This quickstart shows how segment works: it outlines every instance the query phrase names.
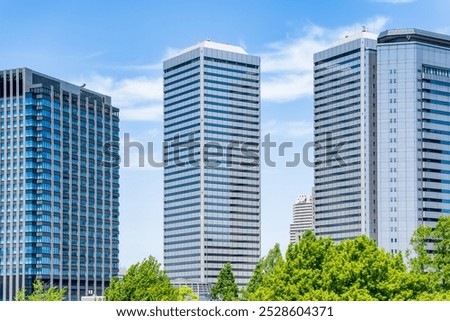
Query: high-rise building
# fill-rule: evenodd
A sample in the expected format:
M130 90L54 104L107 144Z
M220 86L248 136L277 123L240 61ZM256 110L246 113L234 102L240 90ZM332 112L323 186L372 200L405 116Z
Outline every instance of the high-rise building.
M304 231L309 230L314 231L313 199L311 195L299 195L299 196L293 206L293 220L290 226L290 242L294 243L298 241Z
M213 284L225 263L230 262L238 284L245 285L260 257L260 117L260 58L247 54L241 47L205 41L182 51L174 57L164 62L164 138L166 145L164 151L165 160L164 177L164 267L171 279L176 283L184 282L207 285Z
M450 215L450 155L449 148L450 136L450 36L414 29L395 29L382 32L378 38L378 184L378 200L379 246L393 253L411 248L409 242L413 232L419 225L428 225L433 227L440 215Z
M330 237L336 241L364 234L377 239L376 202L376 78L377 65L376 54L377 36L367 32L362 32L337 42L329 48L314 55L314 118L315 166L314 171L315 193L314 201L315 213L315 232L317 236Z
M102 295L111 278L118 273L119 177L118 168L104 163L104 144L118 141L119 126L118 109L111 106L109 97L25 68L0 71L0 258L0 300L12 300L20 287L31 291L34 279L40 278L46 286L67 287L67 300L79 300L84 294Z

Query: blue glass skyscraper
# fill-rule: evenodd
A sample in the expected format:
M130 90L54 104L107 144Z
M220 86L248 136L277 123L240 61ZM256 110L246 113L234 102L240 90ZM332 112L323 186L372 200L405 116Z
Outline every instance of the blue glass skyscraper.
M316 233L322 236L330 236L337 241L365 234L377 241L379 246L392 253L404 252L411 249L410 240L415 230L421 225L434 226L441 215L450 215L450 172L448 168L450 161L448 146L450 142L450 36L412 28L383 31L378 37L348 37L329 49L318 53L314 56L315 98L315 140L316 144L315 189ZM335 148L340 142L344 143L337 154L327 154L327 147ZM337 161L336 156L340 156L344 162Z
M450 99L450 36L416 29L393 29L381 33L378 38L378 167L378 200L379 246L393 253L411 248L410 239L414 230L422 224L434 227L440 215L450 215Z
M119 127L118 109L112 106L110 97L68 83L25 68L0 71L0 296L0 300L12 300L20 287L31 291L34 279L40 278L46 286L67 287L67 300L79 300L81 296L91 294L102 295L111 278L118 274L119 178L118 168L104 163L104 143L115 144L118 140Z
M238 285L246 284L260 256L260 162L259 158L260 128L260 57L249 55L241 48L209 41L205 41L181 52L176 56L164 62L164 135L166 145L164 151L166 162L164 170L164 267L171 279L209 285L215 282L219 272L225 263L231 262Z
M376 187L376 74L376 35L366 32L362 32L338 41L329 48L314 55L314 121L315 163L314 172L315 194L314 200L315 220L315 231L318 236L329 237L336 241L352 238L365 234L376 240L377 236Z

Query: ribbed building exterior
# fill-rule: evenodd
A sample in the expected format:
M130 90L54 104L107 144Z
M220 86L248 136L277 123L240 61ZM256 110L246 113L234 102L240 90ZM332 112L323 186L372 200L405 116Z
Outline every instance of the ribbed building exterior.
M301 236L306 230L310 230L314 232L314 215L313 200L311 195L299 195L299 196L293 206L293 219L290 225L290 242L293 243L297 242Z
M260 256L260 162L259 158L260 126L260 59L245 52L242 48L208 41L204 41L181 52L176 56L164 62L164 134L166 146L164 154L166 162L164 170L164 268L175 283L198 284L208 287L215 282L219 272L225 263L231 262L237 283L242 286L246 284Z
M361 33L348 37L334 44L330 48L314 54L314 118L315 166L314 171L315 193L315 232L317 236L330 237L336 241L355 237L362 234L377 239L376 202L376 89L377 62L376 54L377 36L367 32Z
M413 232L420 224L434 227L440 215L450 215L450 51L450 36L416 29L395 29L382 32L378 38L378 189L379 246L393 253L411 248L409 242Z
M111 106L111 98L25 68L0 71L0 258L0 300L12 300L18 289L25 288L31 292L33 280L39 277L46 286L67 287L67 300L79 300L81 296L90 294L101 295L112 277L118 273L119 179L118 167L104 162L104 145L108 142L118 143L119 127L118 109Z

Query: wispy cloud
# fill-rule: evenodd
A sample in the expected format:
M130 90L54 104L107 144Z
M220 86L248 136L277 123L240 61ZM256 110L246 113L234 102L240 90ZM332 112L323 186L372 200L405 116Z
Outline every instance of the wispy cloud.
M334 39L333 41L341 39L347 36L355 33L359 31L364 27L369 32L377 34L381 32L385 27L389 21L389 18L385 16L377 16L362 22L358 22L351 25L338 28L330 33Z
M121 109L121 119L133 121L161 121L163 113L162 101L163 99L163 82L162 77L147 77L141 76L132 78L116 79L112 77L103 76L96 74L84 77L74 83L85 83L89 89L111 96L113 100L113 104Z
M95 52L85 55L82 59L85 60L93 59L94 58L105 55L107 52L106 48L105 50L103 50Z
M114 65L105 65L100 67L113 70L129 71L138 72L159 71L161 74L163 70L163 61L173 57L180 51L180 49L169 47L165 49L165 51L160 61L156 63L144 64L136 64Z
M177 55L177 54L182 50L178 48L168 47L167 49L166 47L165 54L163 56L163 60L165 60L173 57ZM162 63L161 64L162 66Z
M263 123L262 130L263 135L270 134L274 136L279 136L293 138L300 138L311 137L313 133L313 123L306 121L288 121L270 120L270 121Z
M105 68L128 71L132 71L149 74L150 76L140 76L121 78L117 78L96 74L86 75L72 82L76 83L85 83L89 89L111 96L113 101L113 105L119 107L122 120L133 121L162 121L163 117L163 78L160 76L151 76L156 74L162 75L162 61L174 56L179 52L179 49L169 47L165 51L161 61L157 63L145 64L128 65L102 66ZM101 52L88 55L92 58L104 53ZM152 72L153 71L160 71L160 73ZM84 59L88 59L87 55Z
M306 27L302 35L296 38L289 38L281 41L268 44L265 51L259 54L262 59L262 100L272 102L281 102L292 101L304 97L311 96L313 92L313 54L328 47L332 43L356 32L364 25L368 31L378 33L386 25L388 18L381 16L377 16L366 21L335 29L328 29L312 24ZM162 70L162 62L151 64L120 66L115 67L141 72L150 75L121 78L115 78L98 74L87 75L73 83L86 83L87 88L112 96L113 104L121 109L121 119L131 121L162 121L163 115L163 78L158 74L147 71ZM293 136L297 136L304 132L297 129L304 127L291 124L285 124ZM167 48L163 56L162 60L172 57L180 51L175 48ZM96 53L89 55L94 57Z
M282 102L291 101L306 96L312 95L313 81L313 54L326 48L332 43L347 36L355 33L365 26L368 31L378 33L383 29L389 18L382 16L377 16L365 21L335 29L328 29L315 25L310 25L305 28L302 36L273 43L267 45L267 50L259 54L262 60L262 99L274 102Z

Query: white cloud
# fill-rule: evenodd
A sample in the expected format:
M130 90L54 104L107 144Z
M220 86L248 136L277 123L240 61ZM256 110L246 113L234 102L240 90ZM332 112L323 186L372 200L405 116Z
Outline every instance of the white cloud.
M158 121L162 120L163 110L162 105L158 105L154 106L139 108L124 108L121 110L120 117L122 120L133 121Z
M363 25L367 31L373 33L377 34L381 32L385 27L388 22L388 18L384 16L378 16L361 23L357 22L352 25L343 27L337 29L332 33L336 41L350 35L354 34L362 29Z
M95 58L101 56L105 55L107 52L107 50L100 50L102 51L93 52L89 54L88 54L81 59L86 60L87 60Z
M163 57L163 61L171 58L177 55L181 50L181 49L176 48L168 47L165 52L164 56ZM162 63L161 61L161 65L162 67Z
M266 77L263 72L261 88L261 93L263 101L268 101L283 102L290 101L306 96L311 95L313 91L313 86L312 71L306 71L304 72L300 72L296 74L292 73L268 75Z
M333 42L356 32L364 25L369 32L380 32L389 20L383 16L376 16L364 22L335 29L328 29L315 25L310 25L305 28L302 36L268 44L267 50L259 54L262 60L262 87L261 91L263 101L281 102L292 101L307 96L311 96L313 92L313 54L326 48ZM161 76L140 76L118 79L108 76L93 74L73 82L76 83L86 83L87 88L112 96L113 104L121 109L121 119L131 121L161 121L163 117L163 80ZM117 68L132 69L139 71L162 70L162 63L157 64L120 66ZM180 50L173 48L167 48L163 56L163 61L177 54ZM103 54L100 52L90 55Z
M167 47L160 61L156 63L142 64L136 64L116 65L118 64L112 65L104 65L100 67L112 70L116 70L136 72L147 72L151 71L160 72L162 75L163 69L163 61L164 61L177 55L180 49L169 47Z
M113 105L119 107L121 111L121 119L133 121L161 121L163 113L163 81L162 77L147 77L141 76L132 78L116 79L109 77L95 74L84 78L80 81L73 82L76 83L85 83L89 89L111 96Z
M377 16L363 22L359 22L352 25L334 29L328 29L315 25L310 25L304 29L303 35L296 38L292 38L269 44L266 51L259 54L261 56L262 84L261 94L264 101L281 102L291 101L306 96L312 95L313 91L313 53L326 49L335 41L360 31L364 25L366 30L375 33L379 33L383 29L389 18L382 16Z
M85 76L80 80L73 81L73 83L85 83L88 89L89 89L111 96L113 105L120 108L120 116L122 120L133 121L162 121L163 117L163 78L160 76L140 76L118 79L108 76L97 74L93 74ZM179 49L173 48L167 48L160 63L137 65L114 66L113 69L118 69L142 72L155 71L159 71L162 75L162 61L174 56L179 52Z
M323 33L321 29L315 25L305 30L307 34L299 38L273 43L268 45L269 51L261 54L262 60L262 72L286 72L312 70L312 55L314 52L322 50L327 44L322 35Z
M146 77L142 76L133 78L126 78L118 80L108 77L97 75L93 75L93 76L85 80L85 82L89 88L99 91L106 94L110 94L112 95L116 105L122 105L125 107L129 104L133 105L150 101L162 101L163 95L163 82L162 77L154 78Z
M262 127L262 135L270 134L272 136L280 136L284 138L297 138L312 137L313 131L314 130L312 122L304 121L285 121L271 120L264 123Z

